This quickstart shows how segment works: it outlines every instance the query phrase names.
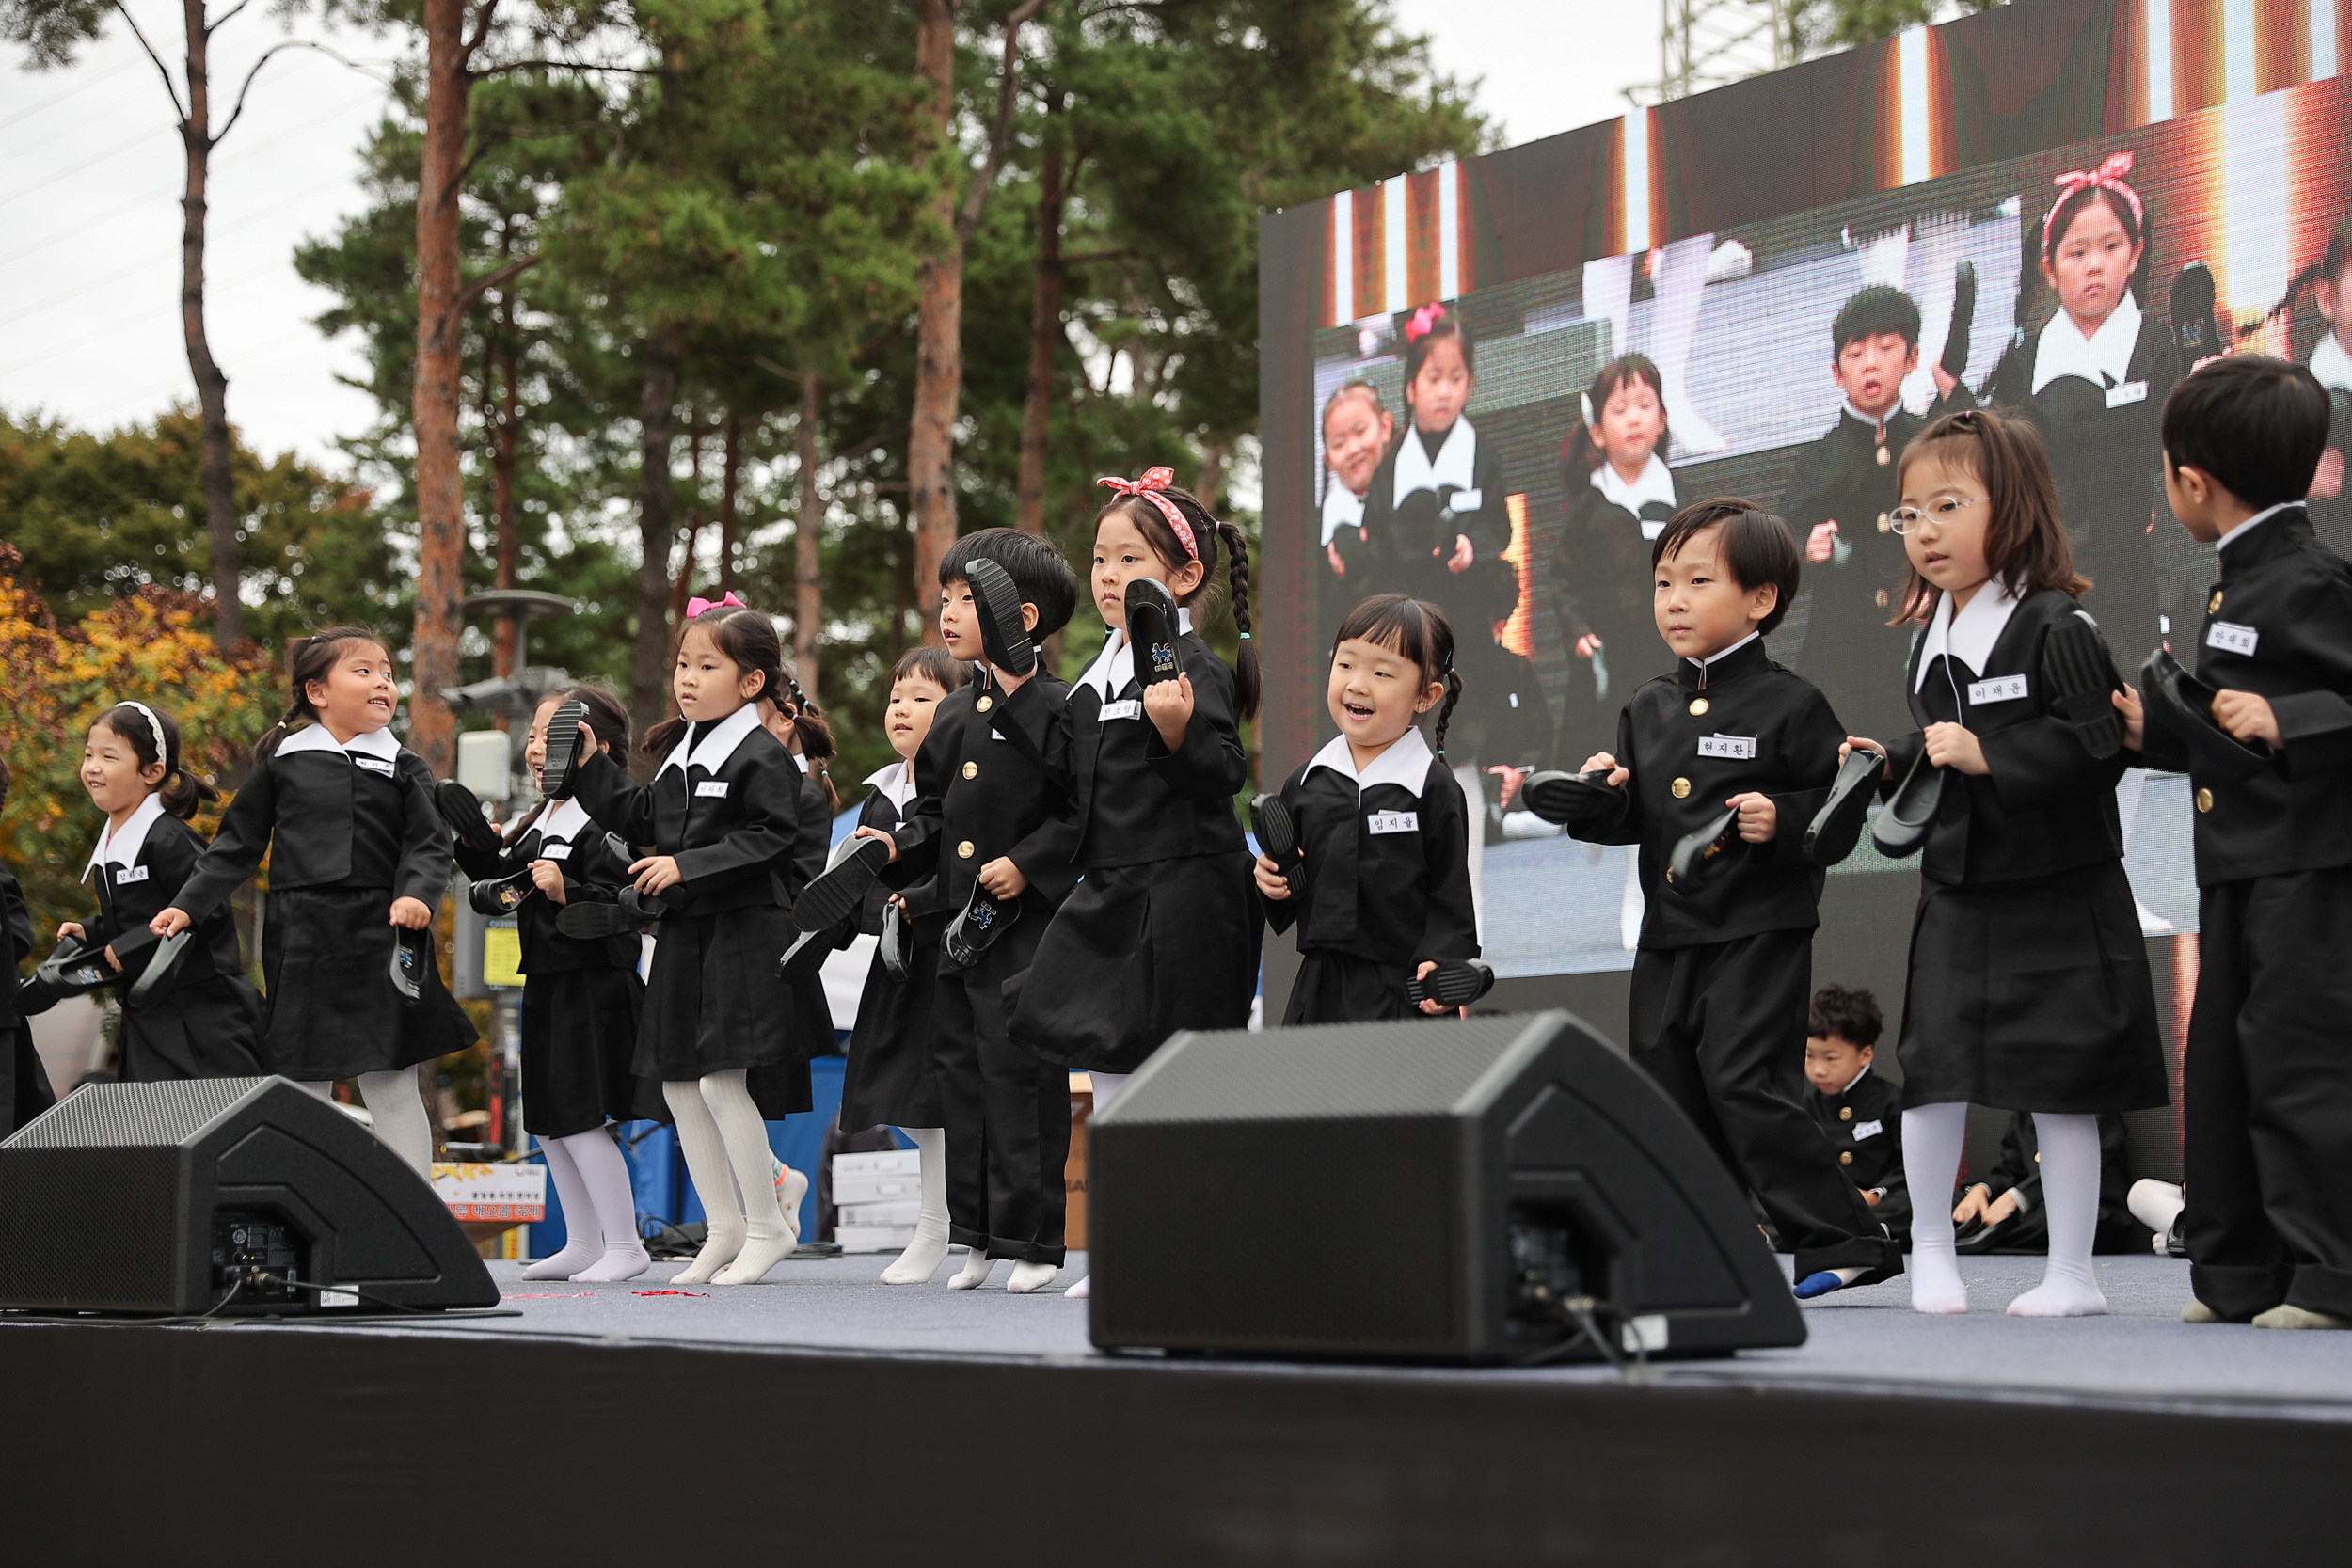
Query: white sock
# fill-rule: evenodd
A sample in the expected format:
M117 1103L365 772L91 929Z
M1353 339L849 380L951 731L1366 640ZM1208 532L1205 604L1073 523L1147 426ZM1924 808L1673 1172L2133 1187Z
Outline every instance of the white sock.
M1963 1102L1946 1102L1904 1109L1901 1116L1905 1177L1915 1199L1912 1255L1908 1270L1915 1311L1943 1314L1964 1313L1967 1308L1966 1291L1958 1269L1949 1198L1955 1181L1965 1134L1967 1107Z
M1056 1277L1059 1271L1059 1265L1041 1262L1017 1262L1009 1279L1007 1289L1009 1293L1030 1293L1042 1289Z
M951 1290L974 1290L984 1284L993 1269L994 1260L988 1257L983 1245L968 1248L967 1261L963 1269L950 1278L947 1288Z
M693 1260L669 1282L674 1285L707 1283L742 1249L747 1232L728 1162L726 1147L698 1081L664 1081L663 1095L674 1120L680 1149L696 1194L705 1210L707 1231L706 1243Z
M795 1248L797 1239L782 1214L764 1119L748 1089L746 1069L736 1069L706 1075L699 1087L723 1141L726 1157L744 1205L745 1237L741 1249L724 1270L713 1276L713 1283L735 1285L755 1283Z
M561 1140L540 1138L539 1148L556 1191L567 1230L566 1244L556 1253L525 1268L522 1277L533 1280L566 1279L601 1258L603 1249L595 1224L592 1197L574 1160Z
M1090 1117L1106 1110L1123 1089L1132 1074L1091 1072L1090 1076L1093 1091ZM1064 1292L1066 1296L1075 1299L1090 1298L1090 1272Z
M914 1143L919 1158L921 1206L914 1241L881 1275L882 1282L896 1284L927 1284L948 1254L949 1224L946 1199L945 1131L940 1128L904 1128L899 1131Z
M392 1151L417 1170L421 1177L430 1181L433 1147L431 1128L424 1108L417 1072L411 1068L358 1075L357 1081L361 1099L373 1117L375 1133Z
M2127 1195L2127 1205L2133 1215L2154 1233L2153 1247L2156 1252L2164 1252L2167 1238L2185 1203L2184 1190L2180 1185L2150 1179L2141 1179L2133 1183Z
M638 1232L633 1191L626 1159L608 1132L598 1129L556 1140L578 1167L581 1183L593 1207L601 1238L600 1256L568 1277L584 1282L615 1282L637 1277L647 1270L651 1262Z
M2067 1115L2036 1112L2035 1118L2049 1246L2043 1283L2009 1304L2010 1316L2048 1318L2104 1315L2108 1306L2097 1284L2091 1263L2099 1205L2101 1155L2097 1117L2086 1114Z

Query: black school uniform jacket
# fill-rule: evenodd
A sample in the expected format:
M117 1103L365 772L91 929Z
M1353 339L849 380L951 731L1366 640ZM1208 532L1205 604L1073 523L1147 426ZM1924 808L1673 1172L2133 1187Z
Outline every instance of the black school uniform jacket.
M1839 1094L1825 1094L1807 1088L1806 1106L1830 1143L1844 1174L1858 1189L1878 1191L1880 1198L1871 1214L1899 1236L1909 1227L1911 1213L1900 1139L1901 1098L1899 1088L1867 1068L1859 1078Z
M56 1102L16 999L20 965L31 951L34 939L30 917L15 877L0 868L0 944L5 944L6 973L0 974L0 1138L12 1133Z
M790 907L804 779L791 754L761 723L755 703L714 722L693 725L673 749L650 784L640 786L607 753L593 752L581 760L573 793L594 818L634 845L648 844L675 859L682 880L660 897L667 912L694 916L758 907Z
M84 927L92 941L103 945L148 927L192 874L205 847L205 841L184 822L164 811L160 796L151 795L112 840L115 856L102 861L109 847L103 839L85 875L94 881L100 913ZM164 983L164 994L221 975L241 976L244 969L233 918L224 903L199 922L196 937ZM125 986L135 978L144 962L135 962L124 977Z
M908 792L903 807L893 796L893 790L904 790L911 782L912 763L904 761L887 767L866 779L872 790L861 806L857 827L875 828L890 834L911 819L917 797ZM942 898L936 875L924 878L898 891L909 917L916 919L942 912ZM881 934L885 904L894 890L879 880L864 899L857 920L857 930L868 935Z
M623 858L607 842L607 833L576 802L554 802L516 839L501 849L485 854L455 846L456 863L474 880L490 880L522 873L535 861L547 860L558 865L564 878L565 904L560 907L534 889L515 911L520 945L520 968L528 976L604 968L635 969L641 948L635 934L587 940L564 935L557 923L562 909L575 903L613 902L628 879L629 858Z
M1812 597L1803 658L1809 668L1848 656L1856 632L1892 641L1903 633L1888 626L1908 563L1900 539L1892 533L1888 515L1900 502L1899 462L1906 448L1932 420L1976 404L1964 385L1931 405L1924 418L1899 405L1880 426L1842 407L1836 425L1799 452L1780 510L1802 546L1815 526L1836 520L1840 540L1851 550L1845 560L1807 565L1806 576Z
M1640 946L1655 950L1721 942L1770 931L1815 929L1823 872L1801 855L1804 831L1827 799L1845 733L1824 697L1811 683L1770 658L1759 636L1721 656L1705 668L1680 658L1673 674L1645 682L1620 714L1616 760L1631 771L1613 816L1570 826L1570 835L1588 842L1639 845L1639 873L1646 904ZM1732 838L1728 863L1711 870L1687 894L1663 879L1673 848L1678 839L1721 816L1730 797L1753 791L1772 797L1778 812L1775 838L1756 845Z
M1358 777L1344 737L1336 739L1285 782L1279 795L1296 825L1307 865L1305 892L1284 900L1260 900L1271 927L1279 933L1296 924L1301 951L1322 950L1393 966L1476 958L1481 953L1467 858L1470 826L1466 797L1442 758L1432 752L1418 729L1410 729Z
M1587 633L1600 638L1614 690L1633 690L1632 675L1657 667L1661 657L1655 631L1652 544L1677 508L1674 499L1653 497L1633 509L1613 500L1598 482L1598 470L1581 471L1582 447L1572 439L1562 451L1563 493L1568 498L1564 531L1547 577L1565 642L1571 646ZM1654 455L1655 475L1646 469L1641 482L1671 493L1671 474Z
M1502 463L1491 443L1483 442L1468 418L1457 418L1432 458L1419 430L1408 426L1384 458L1366 493L1363 524L1381 583L1407 592L1422 578L1447 570L1430 552L1453 555L1457 536L1468 536L1479 560L1489 559L1507 547L1511 535ZM1435 495L1435 510L1413 509L1410 520L1399 515L1412 496L1424 489ZM1399 496L1399 468L1406 470L1405 493Z
M2128 1196L2130 1184L2127 1127L2121 1114L2104 1113L2096 1117L2102 1158L2098 1215L2099 1251L2117 1250L2109 1239L2121 1235L2128 1239L2134 1230L2144 1240L2147 1232L2129 1212ZM2012 1112L1994 1167L1982 1180L1992 1199L2014 1192L2021 1212L2031 1212L2043 1203L2037 1127L2031 1112Z
M893 836L900 850L887 879L894 887L910 887L930 876L938 878L939 910L950 914L967 905L980 867L1000 857L1009 857L1029 880L1020 901L1032 915L1050 915L1078 879L1073 800L1039 757L999 727L1007 705L1038 705L1043 716L1023 720L1041 734L1069 695L1068 684L1041 672L1008 697L993 684L965 686L937 704L930 731L914 761L917 799Z
M2113 788L2133 758L2124 752L2104 761L2091 758L2068 722L2052 713L2041 659L2050 627L2080 610L2070 595L2048 589L2030 591L2017 603L1978 672L1958 657L1929 656L1932 629L1915 642L1905 677L1915 722L1959 721L1977 736L1991 770L1980 777L1948 771L1923 854L1922 875L1942 883L1984 885L2041 879L2122 858L2124 847ZM1925 745L1922 731L1887 742L1891 767L1880 792L1891 795ZM1931 658L1924 686L1919 681L1922 658ZM1978 597L1997 590L1988 583Z
M2302 506L2290 504L2253 525L2219 551L2220 578L2206 593L2195 647L2195 672L2216 689L2249 691L2269 700L2285 743L2268 768L2245 781L2200 776L2179 741L2153 726L2147 728L2145 759L2151 767L2191 771L2195 792L2194 838L2199 882L2205 886L2286 872L2330 868L2352 862L2352 566L2319 545Z
M214 839L169 903L199 922L215 911L269 854L273 891L343 884L350 876L356 773L364 768L397 784L399 857L390 892L437 908L449 881L453 860L450 833L432 800L433 778L423 760L395 743L389 731L378 730L341 747L321 725L308 724L287 736L272 754L258 763L227 809Z

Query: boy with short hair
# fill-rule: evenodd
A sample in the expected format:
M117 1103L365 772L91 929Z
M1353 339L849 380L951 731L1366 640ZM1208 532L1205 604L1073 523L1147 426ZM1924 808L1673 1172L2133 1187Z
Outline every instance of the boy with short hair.
M2308 371L2267 356L2235 356L2211 363L2177 384L2161 412L2168 499L2191 537L2217 545L2221 578L2207 593L2196 646L2196 676L2214 691L2208 714L2186 711L2150 693L2149 723L2129 698L2116 699L2149 766L2190 772L2200 896L2200 964L2184 1068L2187 1236L2195 1299L2182 1313L2186 1322L2248 1322L2277 1328L2352 1327L2352 1055L2343 1037L2352 1001L2352 567L2319 545L2302 504L2329 434L2329 401ZM2229 751L2233 741L2256 749L2241 763Z
M1872 1071L1876 1044L1883 1031L1883 1014L1868 989L1832 984L1816 990L1809 1007L1804 1069L1813 1091L1806 1099L1807 1108L1832 1147L1848 1180L1854 1184L1875 1218L1899 1243L1908 1239L1911 1213L1900 1144L1901 1096L1898 1088Z
M971 579L983 561L995 562L1018 592L1019 616L1033 645L1066 625L1077 600L1077 583L1057 550L1037 536L999 527L962 536L942 560L940 627L950 653L981 663L979 678L938 702L930 733L913 762L918 800L897 830L860 829L893 843L890 884L900 887L937 873L943 911L916 917L940 928L923 934L943 943L933 1009L933 1050L946 1123L950 1241L971 1250L951 1289L972 1289L985 1281L994 1258L1016 1259L1008 1290L1021 1294L1043 1288L1063 1263L1069 1120L1068 1072L1010 1043L1004 983L1025 971L1053 913L1076 882L1071 801L1025 748L998 739L998 725L1034 705L1057 708L1070 688L1038 662L1019 673L991 663L980 620L992 609ZM979 889L985 918L966 917ZM972 958L958 968L959 947Z
M1796 1253L1797 1293L1804 1299L1901 1274L1900 1250L1883 1234L1799 1100L1810 985L1810 950L1824 874L1802 856L1803 832L1827 799L1846 731L1816 688L1768 657L1761 639L1778 625L1801 579L1798 548L1784 521L1739 499L1686 506L1672 517L1652 547L1655 623L1676 658L1676 670L1638 687L1619 717L1617 750L1588 758L1582 771L1605 770L1606 781L1578 792L1584 804L1562 814L1573 836L1590 843L1635 844L1645 909L1630 987L1629 1053L1691 1117ZM1678 847L1712 834L1705 849L1677 858Z

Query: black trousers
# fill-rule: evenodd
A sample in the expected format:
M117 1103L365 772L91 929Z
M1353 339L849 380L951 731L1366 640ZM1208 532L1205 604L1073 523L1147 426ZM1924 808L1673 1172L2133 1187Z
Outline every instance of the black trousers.
M1797 1277L1841 1266L1865 1268L1864 1282L1902 1273L1901 1256L1842 1171L1826 1137L1800 1101L1810 984L1811 931L1773 931L1704 946L1638 951L1631 981L1630 1058L1655 1080L1717 1151L1735 1180L1756 1194L1772 1226L1794 1251Z
M1069 1073L1010 1042L1004 983L1028 967L1046 923L1030 911L1000 937L975 969L941 972L935 982L932 1049L946 1136L947 1195L952 1243L984 1249L988 1257L1059 1264L1065 1257L1066 1165L1070 1142Z
M2226 1318L2243 1319L2281 1303L2352 1318L2352 1044L2345 1032L2352 1006L2352 866L2242 880L2207 888L2201 895L2200 971L2185 1060L2186 1239L2196 1297Z

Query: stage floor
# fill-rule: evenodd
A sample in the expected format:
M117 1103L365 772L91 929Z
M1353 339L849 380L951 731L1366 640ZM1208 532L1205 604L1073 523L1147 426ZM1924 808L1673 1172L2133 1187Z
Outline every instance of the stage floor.
M2352 1422L2352 1336L2180 1323L2177 1311L2189 1295L2185 1261L2125 1255L2095 1259L2112 1310L2106 1318L2052 1322L2008 1319L2005 1305L2040 1279L2039 1258L1963 1259L1973 1310L1962 1317L1931 1318L1911 1312L1902 1282L1854 1290L1806 1307L1809 1342L1798 1349L1743 1353L1733 1359L1658 1362L1650 1373L1662 1386L1766 1386L1855 1395L1906 1395ZM999 1262L991 1285L976 1292L947 1291L944 1282L962 1262L959 1254L925 1287L887 1287L877 1280L886 1256L786 1262L756 1287L695 1287L691 1294L662 1293L681 1265L667 1263L623 1286L527 1281L515 1262L491 1265L514 1318L308 1327L303 1332L585 1339L601 1344L662 1343L754 1352L936 1356L1007 1361L1135 1363L1136 1357L1104 1357L1088 1342L1086 1303L1066 1299L1058 1289L1084 1271L1080 1253L1047 1295L1014 1296L1002 1288L1011 1266ZM1616 1382L1605 1367L1550 1369L1381 1369L1379 1374L1535 1384ZM1362 1375L1366 1368L1224 1359L1155 1365Z

